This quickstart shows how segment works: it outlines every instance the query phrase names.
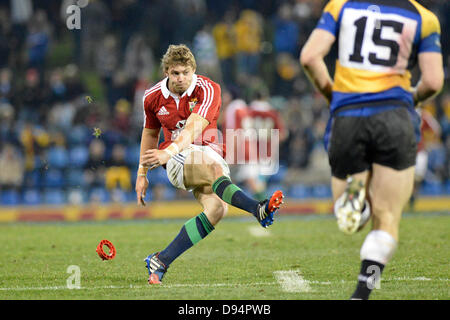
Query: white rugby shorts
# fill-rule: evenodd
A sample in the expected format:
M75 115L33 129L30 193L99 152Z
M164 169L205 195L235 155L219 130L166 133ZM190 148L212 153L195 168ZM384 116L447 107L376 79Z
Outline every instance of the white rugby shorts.
M228 165L222 157L209 146L203 146L191 144L191 145L181 152L177 154L170 158L166 165L166 170L168 178L174 187L185 190L191 191L194 189L187 189L184 184L184 167L185 161L190 154L195 151L200 151L204 153L209 158L216 162L220 164L223 170L224 176L230 177L230 170Z

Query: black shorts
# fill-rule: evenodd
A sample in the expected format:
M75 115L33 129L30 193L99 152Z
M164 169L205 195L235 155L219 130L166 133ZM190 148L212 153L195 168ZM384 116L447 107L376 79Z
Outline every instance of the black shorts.
M332 175L340 179L344 179L349 175L362 172L367 170L371 170L373 163L389 167L396 170L402 170L415 165L417 146L415 130L408 110L402 106L397 108L385 111L366 117L334 116L331 131L331 135L328 150L329 162L331 167Z

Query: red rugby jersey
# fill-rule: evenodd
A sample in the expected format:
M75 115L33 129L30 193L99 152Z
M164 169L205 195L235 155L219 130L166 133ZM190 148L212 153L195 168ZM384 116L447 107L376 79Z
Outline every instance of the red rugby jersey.
M194 74L192 82L190 86L183 95L179 97L169 91L167 84L168 78L164 79L145 92L143 99L144 111L144 127L150 129L163 129L163 141L158 147L160 150L166 148L171 142L175 140L185 125L187 119L191 113L195 113L209 121L209 125L205 129L202 134L194 143L200 145L208 145L215 151L224 157L225 147L219 135L217 127L217 122L221 105L221 89L219 85L208 78L203 76Z

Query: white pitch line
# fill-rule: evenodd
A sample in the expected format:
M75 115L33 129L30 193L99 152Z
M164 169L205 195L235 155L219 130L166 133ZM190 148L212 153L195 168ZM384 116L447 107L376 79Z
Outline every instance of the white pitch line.
M204 288L213 287L244 287L267 286L280 285L279 281L275 282L266 282L244 283L215 283L193 284L164 284L151 286L149 285L138 285L118 286L110 285L112 286L83 287L76 289L70 289L66 286L31 287L20 287L0 288L0 292L3 291L36 291L47 290L51 291L62 290L89 290L112 289L144 289L153 287L170 288L199 288L206 287ZM450 279L446 278L437 278L433 279L425 277L418 277L412 278L400 277L398 278L388 278L380 280L382 281L430 281L449 282ZM325 281L305 280L302 278L304 283L322 285L331 285L341 283L352 283L355 281L338 280L340 281ZM274 275L283 272L288 272L286 271L275 271ZM295 276L300 277L297 272Z
M265 286L272 286L278 284L275 282L258 282L256 283L246 283L242 284L234 283L223 283L201 284L170 284L152 285L154 286L146 285L140 285L118 286L111 285L111 286L84 287L70 289L66 286L60 286L38 287L20 287L4 288L0 288L0 291L30 291L51 290L49 291L58 290L89 290L112 289L144 289L152 287L171 288L184 288L207 287L242 287Z
M290 270L288 271L276 271L273 273L275 278L280 285L283 291L288 292L295 293L310 292L311 288L308 281L304 279L299 275L300 271L298 270Z
M256 226L252 226L248 228L249 233L253 236L256 237L267 237L271 235L270 231L267 229L260 227Z
M417 277L413 278L401 277L396 277L398 278L389 279L391 280L387 279L385 280L392 281L431 281L432 279L425 277ZM438 279L436 280L443 281L447 281L450 279ZM382 278L381 280L383 280Z

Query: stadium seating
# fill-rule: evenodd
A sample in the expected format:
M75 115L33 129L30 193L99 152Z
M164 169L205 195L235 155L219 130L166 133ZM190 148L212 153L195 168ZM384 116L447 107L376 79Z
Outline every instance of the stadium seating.
M317 198L323 199L326 198L331 198L332 196L331 187L328 185L314 185L316 186L312 186L312 197Z
M61 188L65 186L65 181L64 176L62 171L58 169L50 169L43 172L43 187L46 188Z
M150 176L151 177L150 182L151 185L157 185L161 184L167 186L172 186L167 176L167 174L164 168L160 167L157 168L151 171Z
M66 197L64 191L63 191L59 189L45 189L43 193L43 202L48 205L62 205L66 203Z
M424 181L419 191L421 195L430 196L439 196L443 194L444 192L444 188L440 181Z
M303 199L311 197L312 195L309 187L305 185L301 184L292 185L288 192L288 196L292 198Z
M110 196L109 192L105 189L103 188L97 187L91 189L88 195L89 200L87 201L91 202L95 202L106 203L110 201Z
M89 158L89 151L87 147L83 145L76 145L69 150L69 164L71 168L83 168L87 162Z
M266 193L265 191L267 198L270 194L271 196L275 191L279 190L283 190L281 191L286 192L286 190L285 186L279 183L271 183L267 185Z
M32 206L36 205L40 205L42 202L43 201L41 193L36 189L26 189L23 194L23 204L26 205Z
M62 147L51 147L48 151L47 158L49 167L53 168L64 169L69 163L69 158L68 153L66 149Z
M127 156L126 157L127 164L132 167L136 166L140 161L140 145L138 144L134 144L129 146L128 145L126 152Z
M450 180L447 180L444 186L444 190L446 195L450 195Z
M274 183L280 183L285 180L285 179L287 172L288 167L281 165L280 166L277 172L273 175L269 176L267 181L269 184Z
M83 175L84 173L82 169L78 169L74 168L75 169L70 169L67 171L66 178L66 185L69 187L84 187L86 186L86 182Z
M88 199L86 191L80 188L72 188L68 190L66 194L67 202L72 205L79 205L87 203Z
M90 134L88 130L85 126L80 125L76 125L71 129L70 133L67 137L69 145L72 145L87 144Z
M435 147L437 148L432 148L428 153L428 169L432 172L436 172L441 169L445 167L446 156L445 152L446 152L444 147Z
M34 170L26 172L24 176L24 181L23 185L28 188L38 188L42 186L41 171L40 169L34 169Z
M165 192L164 195L164 200L168 201L177 200L177 196L176 191L173 187L168 187Z
M2 205L7 206L14 206L20 204L21 201L19 192L14 190L4 190L6 191L2 191L0 195L0 201Z

